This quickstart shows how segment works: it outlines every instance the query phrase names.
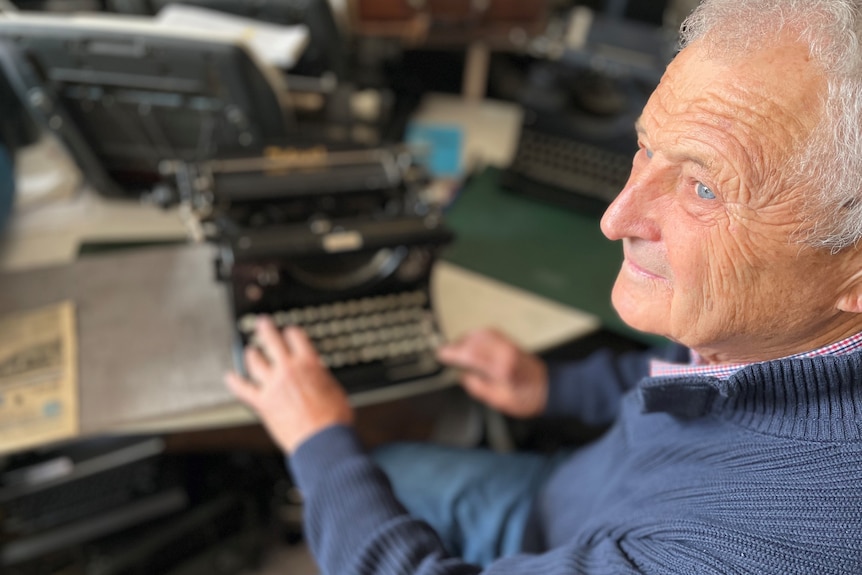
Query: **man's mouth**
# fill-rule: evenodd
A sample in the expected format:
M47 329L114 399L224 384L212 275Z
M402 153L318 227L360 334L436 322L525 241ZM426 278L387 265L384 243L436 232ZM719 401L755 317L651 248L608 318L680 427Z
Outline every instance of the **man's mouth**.
M625 260L623 265L628 267L630 271L636 275L649 279L656 280L667 280L666 276L654 270L659 269L663 269L664 265L652 265L647 261L643 261L643 258L637 259L630 253L628 249L624 249Z

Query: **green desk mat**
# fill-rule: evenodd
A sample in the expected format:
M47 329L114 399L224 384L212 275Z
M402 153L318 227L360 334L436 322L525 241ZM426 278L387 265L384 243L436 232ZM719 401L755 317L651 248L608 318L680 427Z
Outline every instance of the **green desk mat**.
M472 178L447 212L446 221L456 234L456 239L443 254L444 260L547 298L596 315L607 329L651 343L664 340L632 330L621 321L611 305L610 298L611 290L622 261L621 242L610 242L601 232L598 218L568 210L502 190L498 184L500 172L497 168L488 168Z

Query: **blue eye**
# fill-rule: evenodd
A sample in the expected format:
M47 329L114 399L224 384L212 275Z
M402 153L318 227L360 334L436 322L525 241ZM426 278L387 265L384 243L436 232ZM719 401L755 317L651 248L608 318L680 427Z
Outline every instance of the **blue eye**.
M715 199L716 197L712 190L700 182L697 182L695 186L695 190L698 196L703 199Z
M647 148L645 148L645 152L648 159L650 159L652 158L654 154L653 151Z

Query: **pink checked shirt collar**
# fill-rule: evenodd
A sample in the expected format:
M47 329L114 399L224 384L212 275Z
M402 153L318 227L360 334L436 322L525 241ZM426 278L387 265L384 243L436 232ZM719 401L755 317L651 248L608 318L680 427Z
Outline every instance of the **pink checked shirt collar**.
M672 363L655 359L650 361L650 377L710 376L725 380L739 370L752 363L724 364L711 365L702 363L700 356L691 349L691 360L689 364ZM862 332L843 340L817 349L812 351L796 354L783 359L795 359L831 355L845 355L862 349Z

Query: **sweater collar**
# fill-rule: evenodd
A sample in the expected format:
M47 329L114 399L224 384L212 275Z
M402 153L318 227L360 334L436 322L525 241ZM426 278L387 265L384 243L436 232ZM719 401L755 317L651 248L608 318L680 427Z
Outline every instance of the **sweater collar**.
M842 356L822 356L784 359L748 365L740 369L726 379L708 376L647 377L639 383L638 391L643 411L647 413L665 412L681 418L693 418L713 415L760 432L815 441L862 440L862 351Z
M727 378L737 371L753 363L719 364L707 364L697 352L689 349L690 361L687 365L654 359L650 363L650 375L654 377L695 375L696 376L711 376L723 379ZM831 355L846 355L862 350L862 332L839 341L831 343L813 350L792 355L783 359L792 359Z

